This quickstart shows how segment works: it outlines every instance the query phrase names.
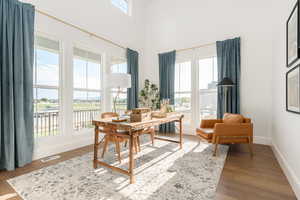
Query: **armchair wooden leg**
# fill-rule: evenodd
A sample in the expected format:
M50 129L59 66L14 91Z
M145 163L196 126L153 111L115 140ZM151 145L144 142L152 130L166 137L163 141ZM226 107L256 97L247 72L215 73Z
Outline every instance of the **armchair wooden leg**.
M252 143L252 139L249 135L248 140L248 145L251 157L253 157L253 148Z
M126 140L124 146L127 147L128 141L129 140Z
M219 141L219 137L217 136L216 135L215 143L215 147L214 151L213 156L216 156L217 152L218 145Z
M109 140L107 135L105 136L104 137L104 142L103 149L102 153L101 158L103 158L107 148Z

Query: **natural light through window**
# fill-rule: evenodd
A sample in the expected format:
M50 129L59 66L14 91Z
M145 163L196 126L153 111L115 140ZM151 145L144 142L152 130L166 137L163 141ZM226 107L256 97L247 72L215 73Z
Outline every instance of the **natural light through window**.
M127 73L127 62L125 58L113 58L112 61L111 69L111 73ZM120 92L119 97L116 103L116 109L118 113L124 112L127 108L127 89L121 89L121 94ZM111 101L113 107L112 99L117 95L117 89L111 89Z
M217 108L217 79L218 81L217 72L217 58L215 57L211 57L213 58L208 58L199 60L199 90L200 96L199 100L200 110L200 118L203 119L212 118L216 118Z
M73 95L73 126L76 131L80 130L84 128L90 128L92 119L100 114L101 110L101 55L77 48L74 48L73 71L73 86L74 90Z
M111 0L111 2L114 6L118 8L123 12L126 14L129 14L129 5L128 0Z
M43 37L37 36L35 39L34 61L33 74L33 84L34 106L34 132L36 137L55 135L59 134L59 118L60 114L59 91L59 79L60 75L59 54L59 42L48 39Z
M192 95L191 86L191 63L190 61L188 62L176 63L175 68L175 110L179 112L185 113L184 122L189 124L191 121L191 93Z

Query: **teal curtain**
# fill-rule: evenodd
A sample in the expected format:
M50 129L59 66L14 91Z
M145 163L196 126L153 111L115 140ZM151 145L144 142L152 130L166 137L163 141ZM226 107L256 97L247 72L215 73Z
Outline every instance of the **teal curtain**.
M0 169L13 170L17 167L20 167L32 161L33 147L33 66L34 42L34 21L35 11L32 5L23 3L16 0L0 0L0 45L1 49L0 54L0 78L1 84L0 91L1 95L0 100L0 108L1 112L0 117Z
M240 38L236 38L223 41L217 41L216 45L217 47L217 51L218 73L218 79L219 83L225 76L231 79L236 86L228 87L227 104L227 112L232 113L240 113L240 71L241 63L240 42ZM224 105L225 101L224 92L224 88L218 86L218 99L217 114L218 118L222 118L224 111Z
M138 107L138 103L139 85L139 64L138 59L139 55L138 52L130 49L127 49L126 53L127 55L127 70L130 75L131 73L131 89L130 87L127 91L127 109L130 110Z
M175 93L175 68L176 54L176 50L171 52L159 54L159 80L160 86L159 84L160 90L160 99L168 99L170 100L170 104L174 105L175 97L174 99ZM160 129L159 127L160 132L167 133L175 133L175 124L173 123L170 123L166 124L160 125Z

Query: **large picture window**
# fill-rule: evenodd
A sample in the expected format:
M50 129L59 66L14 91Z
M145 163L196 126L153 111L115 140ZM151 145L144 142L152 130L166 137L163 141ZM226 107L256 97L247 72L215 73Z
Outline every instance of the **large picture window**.
M200 59L199 62L199 90L200 98L199 96L200 114L200 118L203 119L216 118L217 116L217 82L218 78L217 69L217 58L215 57L210 57L212 58Z
M127 62L125 58L113 58L112 61L111 70L110 68L111 73L127 73ZM116 109L118 113L120 113L124 112L127 108L127 89L125 88L126 89L122 88L120 93L119 96L119 97L116 103ZM115 88L111 89L111 100L112 110L113 108L113 104L112 100L117 94L117 90L118 89Z
M191 121L191 96L192 92L191 83L191 63L189 60L188 62L176 63L175 68L175 109L176 111L184 113L185 117L184 118L184 123L189 124Z
M35 41L34 57L33 76L33 84L34 106L34 133L35 137L59 135L60 100L59 92L60 88L60 56L59 52L60 50L58 41L51 40L47 38L39 36L36 36Z
M74 87L73 95L73 128L78 131L84 128L91 128L91 122L95 116L99 116L101 109L101 55L77 48L74 48L73 69L73 89Z

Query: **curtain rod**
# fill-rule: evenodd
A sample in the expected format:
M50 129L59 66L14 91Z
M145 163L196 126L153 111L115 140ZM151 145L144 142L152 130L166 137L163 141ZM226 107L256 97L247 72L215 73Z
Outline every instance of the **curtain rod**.
M69 26L78 30L87 34L91 36L99 39L109 43L120 48L125 49L127 48L123 46L112 41L105 38L94 33L88 31L78 26L72 24L60 19L45 12L37 9L35 9L37 12L41 14L57 21Z
M176 50L176 52L180 52L184 51L191 50L199 48L209 46L211 46L217 43L215 42L211 43L209 43L196 46L193 47L180 49Z

